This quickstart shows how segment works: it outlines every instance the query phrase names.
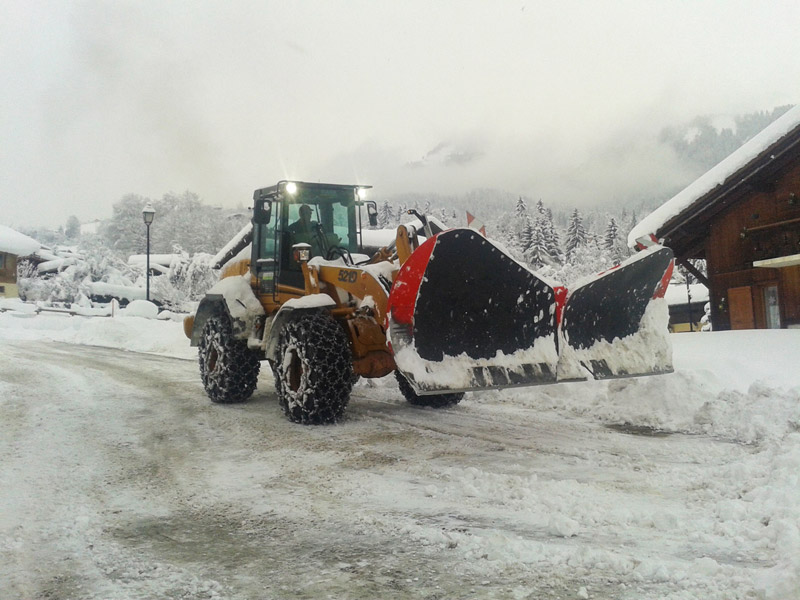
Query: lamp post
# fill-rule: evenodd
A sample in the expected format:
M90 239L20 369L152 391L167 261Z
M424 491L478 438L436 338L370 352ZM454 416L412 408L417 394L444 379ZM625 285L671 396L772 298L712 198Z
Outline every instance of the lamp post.
M151 204L148 202L142 210L143 219L146 226L146 298L148 302L150 299L150 226L154 219L155 211Z

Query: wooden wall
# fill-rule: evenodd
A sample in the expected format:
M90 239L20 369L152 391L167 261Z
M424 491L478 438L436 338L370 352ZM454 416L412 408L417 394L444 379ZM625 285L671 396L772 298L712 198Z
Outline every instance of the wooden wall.
M16 272L17 264L15 255L6 253L0 253L3 257L3 265L0 269L0 283L16 283Z
M745 191L729 210L718 216L711 225L706 248L713 322L716 329L746 328L748 323L746 296L749 290L751 311L750 326L757 328L768 327L765 290L772 286L777 286L779 302L781 327L800 326L800 266L772 269L751 267L754 261L796 254L800 254L800 222L770 227L756 231L748 230L800 218L800 156L796 161L774 180L759 183L757 188Z
M0 253L2 257L2 265L0 268L0 298L5 297L16 297L18 292L16 282L17 257L15 255L6 253Z

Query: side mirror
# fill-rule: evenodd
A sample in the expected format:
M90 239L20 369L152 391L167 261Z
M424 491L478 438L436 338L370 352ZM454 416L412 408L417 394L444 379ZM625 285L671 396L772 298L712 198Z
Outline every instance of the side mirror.
M378 223L378 214L377 203L374 201L368 201L365 203L367 208L368 218L369 225L373 227L377 227Z
M271 219L271 213L272 201L268 199L260 199L255 202L253 216L253 222L257 224L268 224Z

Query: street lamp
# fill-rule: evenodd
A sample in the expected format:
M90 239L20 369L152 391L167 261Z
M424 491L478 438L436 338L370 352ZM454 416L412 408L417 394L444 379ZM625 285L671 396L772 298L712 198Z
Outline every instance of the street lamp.
M148 302L150 299L150 226L154 219L155 211L151 204L148 202L144 207L142 211L143 219L146 226L146 298Z

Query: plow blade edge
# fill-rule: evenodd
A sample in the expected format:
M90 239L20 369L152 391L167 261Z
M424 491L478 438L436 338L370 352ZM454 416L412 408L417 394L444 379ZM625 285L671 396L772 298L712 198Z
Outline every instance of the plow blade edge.
M557 373L559 381L588 378L601 379L672 372L671 346L668 337L668 308L664 295L674 267L672 250L661 246L653 246L569 292L559 330L559 359Z
M556 291L550 283L539 277L473 230L453 229L439 234L425 242L405 263L394 284L389 300L389 336L397 366L419 395L492 388L521 386L555 382L558 357L556 342Z

